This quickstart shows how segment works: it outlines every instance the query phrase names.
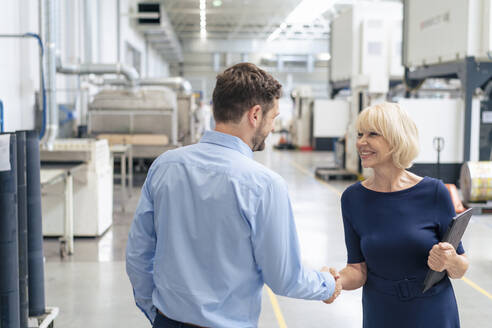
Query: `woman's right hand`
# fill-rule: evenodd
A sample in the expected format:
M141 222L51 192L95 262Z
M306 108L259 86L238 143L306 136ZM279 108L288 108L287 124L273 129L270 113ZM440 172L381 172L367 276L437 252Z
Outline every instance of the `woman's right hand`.
M340 294L343 288L341 278L340 280L340 275L336 269L334 268L323 267L320 272L330 272L334 278L335 280L335 290L331 297L328 299L323 301L324 303L329 304L333 303L335 300Z

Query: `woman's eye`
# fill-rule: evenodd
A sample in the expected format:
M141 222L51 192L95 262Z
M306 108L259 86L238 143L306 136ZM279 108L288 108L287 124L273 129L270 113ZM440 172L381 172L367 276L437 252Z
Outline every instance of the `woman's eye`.
M362 133L358 133L357 136L359 138L360 138L364 135Z
M378 136L381 135L375 132L371 132L370 135L373 136Z

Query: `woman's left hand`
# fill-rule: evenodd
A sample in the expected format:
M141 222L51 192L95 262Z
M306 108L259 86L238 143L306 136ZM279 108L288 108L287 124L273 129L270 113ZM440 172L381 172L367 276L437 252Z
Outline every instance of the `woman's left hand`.
M457 254L454 248L451 244L444 242L440 242L442 243L435 244L432 248L429 253L428 261L428 265L433 271L441 272L450 268L456 261Z

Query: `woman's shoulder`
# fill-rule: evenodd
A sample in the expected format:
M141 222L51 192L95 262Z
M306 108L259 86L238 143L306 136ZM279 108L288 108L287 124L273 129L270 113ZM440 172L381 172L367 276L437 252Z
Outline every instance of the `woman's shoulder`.
M420 184L424 187L430 188L431 189L437 192L445 190L447 190L447 189L442 181L438 179L426 176L424 177L423 177L421 182Z
M361 192L361 182L359 181L355 183L346 188L342 194L341 198L342 200L342 202L344 202L355 195Z
M435 196L434 199L438 202L442 201L444 199L451 199L449 190L443 182L443 181L438 179L432 178L426 178L429 180L429 184L431 184L432 188L433 191Z
M418 195L427 197L431 200L435 202L439 202L443 199L449 198L449 192L442 180L426 176L413 188L413 193Z

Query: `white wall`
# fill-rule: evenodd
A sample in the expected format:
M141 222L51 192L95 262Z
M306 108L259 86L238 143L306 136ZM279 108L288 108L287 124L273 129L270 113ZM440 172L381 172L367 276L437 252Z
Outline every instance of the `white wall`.
M37 41L31 38L15 39L0 38L0 99L4 104L5 131L13 131L21 129L32 129L34 126L34 114L33 110L34 102L34 90L39 87L39 71L38 48ZM37 33L38 29L37 1L23 0L17 1L3 1L0 13L0 34L16 34L30 32Z
M37 42L32 38L14 39L0 38L0 98L4 104L5 131L11 131L34 128L35 121L34 114L35 93L39 88L39 59ZM56 33L59 51L63 62L71 64L86 62L85 54L83 18L85 0L72 0L68 1L60 0L57 12L59 20L58 29ZM117 59L116 8L117 0L90 0L91 7L92 61L96 63L116 63ZM148 59L149 77L165 77L169 75L169 66L161 56L151 48L146 56L145 40L142 34L134 29L131 20L128 15L131 6L134 11L137 0L121 0L121 61L125 63L125 42L129 43L141 53L141 72L145 75L146 60ZM17 34L29 32L39 33L38 14L38 0L17 0L15 1L2 1L0 13L0 34ZM74 90L81 84L80 79L75 76L64 76L57 73L57 102L73 103L77 94Z
M161 55L157 53L154 49L150 48L148 56L149 63L148 64L148 71L143 70L142 73L145 77L152 78L161 77L165 77L170 75L169 69L169 65L164 63Z

